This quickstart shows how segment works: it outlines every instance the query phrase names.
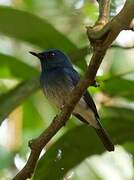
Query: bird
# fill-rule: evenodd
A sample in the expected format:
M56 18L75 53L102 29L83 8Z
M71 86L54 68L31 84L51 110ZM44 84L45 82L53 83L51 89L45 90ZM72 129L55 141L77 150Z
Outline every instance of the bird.
M80 76L79 74L74 68L69 57L63 52L61 50L55 49L48 49L39 53L31 51L29 52L34 56L35 56L40 60L41 66L40 83L42 88L45 95L51 103L58 107L56 108L62 109L68 97L72 90L73 90L80 80ZM105 129L103 128L100 122L100 118L95 104L88 90L86 90L80 100L75 107L72 113L74 116L83 122L93 127L94 128L102 143L107 151L114 151L114 145Z

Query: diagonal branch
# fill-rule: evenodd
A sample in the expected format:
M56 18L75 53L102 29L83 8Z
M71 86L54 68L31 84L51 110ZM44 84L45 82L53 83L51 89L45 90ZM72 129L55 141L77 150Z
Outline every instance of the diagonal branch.
M132 21L132 17L130 13L130 10L133 10L134 13L134 1L132 0L128 0L125 5L122 12L122 16L117 15L114 19L114 24L112 20L112 22L108 23L111 28L111 24L114 26L113 29L116 30L115 33L111 34L110 35L111 38L109 38L109 34L105 35L105 39L103 40L107 42L108 43L104 43L104 48L102 48L102 44L100 44L100 43L102 36L100 36L100 41L92 38L93 41L94 39L93 47L94 47L93 51L93 55L91 59L90 63L84 78L79 82L75 89L71 92L69 100L67 101L60 114L55 117L53 121L50 125L37 139L33 140L29 143L29 145L31 149L31 153L27 162L23 169L12 179L17 180L24 180L31 177L33 173L40 155L41 151L44 147L50 140L66 122L69 118L75 106L80 99L85 90L87 89L89 85L91 85L95 78L98 69L109 46L112 42L117 36L122 29L126 29L127 26L129 21L127 19L123 20L122 17L128 17L130 14L129 20L131 19ZM124 24L120 23L120 19L121 20L124 22ZM90 35L88 32L88 36L90 40ZM128 5L133 5L133 8ZM105 29L107 25L107 23L104 28ZM99 31L95 31L95 33ZM109 3L109 1L106 2ZM101 31L100 29L99 32Z

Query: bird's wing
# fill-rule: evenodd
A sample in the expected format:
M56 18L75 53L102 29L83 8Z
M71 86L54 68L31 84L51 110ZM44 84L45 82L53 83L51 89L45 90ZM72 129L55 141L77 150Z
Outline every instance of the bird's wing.
M65 73L68 77L71 82L72 86L74 86L75 87L78 83L80 79L80 77L78 73L76 73L78 72L74 70L76 69L70 68L64 68Z
M97 111L96 106L91 96L87 90L86 91L83 95L83 98L87 105L94 113L97 120L99 119L99 116ZM68 75L73 86L76 86L78 83L79 82L80 78L79 74L73 69L69 70L71 69L65 69L65 70Z
M83 96L84 99L89 108L93 111L97 120L100 119L98 114L96 106L91 96L88 91L86 91Z
M93 111L96 118L97 123L99 127L100 128L94 128L97 134L100 138L105 147L108 151L114 151L114 146L109 136L105 130L102 126L100 122L99 121L99 116L94 102L88 91L87 91L83 94L83 98L89 108ZM72 70L68 69L66 69L66 71L68 78L72 85L72 86L76 86L80 79L80 77L78 73L73 69ZM78 119L86 123L87 123L89 122L80 115L82 114L77 113L73 113Z

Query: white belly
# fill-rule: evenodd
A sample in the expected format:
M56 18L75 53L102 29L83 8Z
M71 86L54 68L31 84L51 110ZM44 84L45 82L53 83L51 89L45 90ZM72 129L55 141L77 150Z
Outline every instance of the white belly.
M57 86L57 87L54 88L56 89L50 88L48 89L50 90L48 90L44 88L44 93L45 95L51 103L51 104L55 104L58 108L62 108L65 103L66 99L67 100L69 92L71 92L71 90L67 88L60 88L62 87ZM62 89L62 92L61 90Z
M69 95L72 89L70 87L68 88L62 88L62 92L61 89L61 87L57 86L57 87L54 88L56 89L50 88L48 89L50 90L44 89L44 92L48 99L51 103L56 105L58 108L62 108L65 103L66 102L68 98L68 93ZM98 128L99 127L97 123L97 121L92 110L88 107L84 99L82 97L74 109L74 111L73 112L80 115L92 126L96 128Z
M93 112L87 105L83 98L81 98L79 102L74 109L74 111L73 112L80 115L92 126L96 128L99 128L99 126L98 126L96 118Z

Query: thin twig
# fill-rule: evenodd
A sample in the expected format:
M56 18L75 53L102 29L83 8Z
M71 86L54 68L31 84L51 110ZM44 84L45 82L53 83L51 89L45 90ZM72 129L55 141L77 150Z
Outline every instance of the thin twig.
M99 49L94 47L93 55L91 59L90 64L84 78L79 82L75 89L71 92L69 100L67 101L60 114L54 118L53 122L50 125L38 138L30 142L29 145L31 149L31 153L27 162L25 166L13 179L16 180L25 180L26 178L30 178L32 175L36 166L38 159L42 149L66 122L69 118L75 106L80 99L85 90L87 89L89 85L91 85L95 78L97 71L108 48L109 44L110 44L113 42L111 41L115 39L115 35L114 33L114 37L109 39L109 42L105 45L108 45L104 47L106 48L102 48L102 46L99 42L98 45ZM124 8L128 8L124 10L126 14L125 14L127 17L127 11L128 13L131 8L129 6L125 6ZM117 15L117 20L116 17L115 17L113 25L115 26L115 25L119 23L119 19ZM119 26L116 27L116 28L114 27L113 26L114 30L117 28L117 32L116 35L117 36L122 28ZM90 39L90 35L88 34L89 39ZM127 1L129 4L129 0ZM126 20L127 21L126 24L129 22ZM123 27L125 27L124 24Z
M98 0L99 6L99 15L98 20L95 25L97 28L97 25L101 25L104 26L107 22L108 24L109 18L109 12L110 4L110 0L100 0L99 2Z

